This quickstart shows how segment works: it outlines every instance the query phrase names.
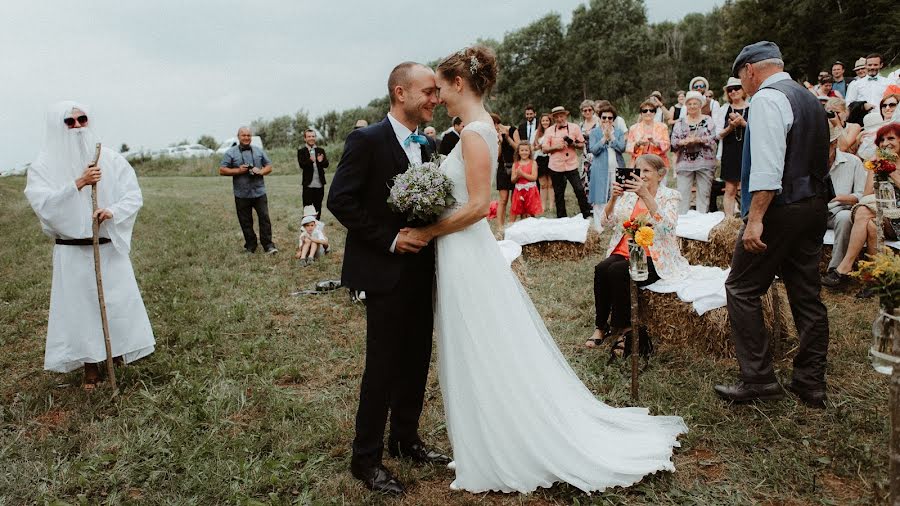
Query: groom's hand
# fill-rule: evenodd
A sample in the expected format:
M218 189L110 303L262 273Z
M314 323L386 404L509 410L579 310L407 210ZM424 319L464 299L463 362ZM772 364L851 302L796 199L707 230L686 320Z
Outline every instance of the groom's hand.
M395 252L400 254L411 253L418 253L420 249L426 246L427 242L423 241L412 236L411 233L413 229L401 229L397 237Z

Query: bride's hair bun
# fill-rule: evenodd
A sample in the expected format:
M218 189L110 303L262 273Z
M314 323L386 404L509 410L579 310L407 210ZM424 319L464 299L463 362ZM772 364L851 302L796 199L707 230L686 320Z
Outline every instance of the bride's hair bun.
M497 59L493 50L483 45L475 45L450 54L437 66L437 71L448 79L460 77L468 82L474 92L480 96L487 95L497 80L498 68Z

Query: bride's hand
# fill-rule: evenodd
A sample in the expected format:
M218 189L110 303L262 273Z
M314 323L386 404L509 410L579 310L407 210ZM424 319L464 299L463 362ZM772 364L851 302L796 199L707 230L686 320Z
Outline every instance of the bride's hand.
M425 243L429 243L433 240L434 236L429 232L427 228L405 228L401 229L401 233L405 232L411 239L414 239Z

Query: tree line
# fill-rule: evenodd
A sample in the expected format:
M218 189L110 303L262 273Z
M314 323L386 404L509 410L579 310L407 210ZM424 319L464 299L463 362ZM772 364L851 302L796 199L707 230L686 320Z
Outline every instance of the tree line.
M501 68L498 83L486 103L508 123L517 123L526 104L531 104L541 113L561 104L576 112L582 99L608 99L618 106L631 107L654 90L660 90L671 104L677 90L686 88L691 78L700 74L708 79L713 90L720 91L728 77L734 57L744 45L760 40L772 40L781 47L787 70L796 79L814 81L820 70L828 70L836 59L846 63L849 78L856 58L875 52L883 54L886 66L896 65L900 51L900 39L896 35L896 0L730 0L706 13L688 14L677 22L648 23L644 0L591 0L575 8L568 26L554 12L503 36L502 40L488 39L476 41L495 48ZM372 123L381 120L390 108L386 94L363 107L328 112L314 119L304 112L254 121L252 125L267 147L296 147L302 143L302 133L309 125L315 128L326 142L342 141L360 118ZM433 126L440 131L449 128L450 120L441 106L435 112Z

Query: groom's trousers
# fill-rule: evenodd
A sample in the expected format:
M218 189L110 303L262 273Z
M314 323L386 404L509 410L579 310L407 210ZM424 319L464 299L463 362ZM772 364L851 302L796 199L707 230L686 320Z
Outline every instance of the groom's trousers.
M373 466L381 463L387 417L390 410L390 439L405 444L419 443L418 426L423 406L426 383L432 349L433 317L433 275L427 271L404 276L393 291L386 293L372 293L367 289L367 340L366 361L360 391L360 399L356 420L356 435L353 445L353 464L360 466Z

